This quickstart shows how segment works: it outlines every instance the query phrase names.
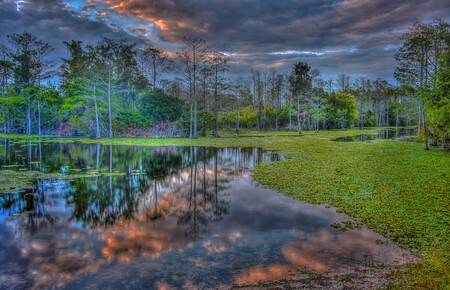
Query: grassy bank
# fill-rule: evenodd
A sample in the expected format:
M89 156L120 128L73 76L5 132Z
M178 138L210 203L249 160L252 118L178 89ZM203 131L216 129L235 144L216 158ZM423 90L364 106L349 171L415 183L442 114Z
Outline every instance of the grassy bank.
M404 282L403 286L441 287L450 286L449 271L449 235L450 221L449 200L450 154L439 148L431 147L430 151L423 151L423 144L387 140L379 140L367 142L333 142L333 138L361 133L376 134L377 130L349 130L347 131L321 131L320 133L306 132L304 136L297 137L295 132L262 132L222 133L222 138L204 137L196 139L170 139L126 138L93 140L89 139L71 139L79 142L121 145L164 146L177 146L188 145L226 147L245 147L254 146L279 151L290 159L267 164L260 164L255 168L253 177L259 182L286 195L311 203L321 203L337 207L344 212L354 217L360 218L367 226L419 254L423 256L423 262L408 266L406 271L397 272L397 277ZM26 136L7 136L18 138L25 142L31 138ZM67 138L45 142L68 142Z

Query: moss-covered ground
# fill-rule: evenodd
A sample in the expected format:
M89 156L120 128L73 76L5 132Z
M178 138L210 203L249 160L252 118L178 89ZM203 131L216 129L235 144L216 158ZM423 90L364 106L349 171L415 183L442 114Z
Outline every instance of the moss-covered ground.
M262 132L245 131L238 134L230 132L222 132L222 138L202 137L195 139L180 138L175 139L124 138L95 140L89 139L71 139L70 141L119 145L165 146L182 146L187 145L225 147L260 147L272 150L277 150L289 158L283 161L260 164L254 169L254 179L266 186L291 197L311 203L320 203L335 207L351 216L359 218L370 228L380 233L421 256L423 261L409 265L396 273L397 279L403 282L399 287L447 288L450 284L449 274L450 262L450 202L450 153L438 147L430 147L430 151L424 151L422 143L396 141L392 140L377 140L366 142L334 142L332 138L358 134L377 134L377 128L361 130L305 132L303 136L296 136L296 131ZM38 137L0 135L0 137L17 138L26 141ZM68 142L67 138L43 141L44 142Z

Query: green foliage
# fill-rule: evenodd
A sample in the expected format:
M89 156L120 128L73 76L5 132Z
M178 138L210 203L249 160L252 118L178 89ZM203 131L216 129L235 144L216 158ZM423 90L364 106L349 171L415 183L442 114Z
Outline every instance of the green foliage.
M239 112L239 124L240 128L254 128L257 126L258 118L258 110L252 106L246 106L248 107L241 108ZM276 118L276 111L274 107L269 106L265 105L260 113L260 117L263 124L267 127L275 128ZM227 129L235 128L236 120L236 110L228 110L222 111L219 115L219 124L221 128L229 128ZM280 127L286 125L289 121L289 107L290 106L286 105L279 110L278 115L278 124Z
M182 110L184 103L183 101L177 98L170 96L166 94L161 89L157 89L146 93L141 97L139 104L139 111L142 117L149 120L156 121L175 121L179 119L182 114Z
M358 117L358 112L356 103L355 98L353 95L337 92L332 92L328 97L325 112L327 119L331 124L331 128L349 128Z
M251 106L247 106L249 107L242 108L239 113L239 119L240 127L245 128L252 128L256 127L257 123L257 119L258 113L257 109Z
M127 109L123 109L125 110L120 111L116 119L114 120L113 125L115 130L122 132L125 128L130 127L144 128L144 129L149 127L153 124L153 120L142 116L140 112Z
M430 87L426 84L420 94L423 98L426 107L428 126L429 124L428 136L440 141L447 146L450 142L450 51L448 51L440 61L440 66L441 68L438 73L431 77L435 79L434 87ZM447 50L450 45L450 34L447 37Z
M294 65L294 67L289 78L290 86L291 91L294 96L300 96L305 94L311 89L312 85L311 67L307 63L299 62Z

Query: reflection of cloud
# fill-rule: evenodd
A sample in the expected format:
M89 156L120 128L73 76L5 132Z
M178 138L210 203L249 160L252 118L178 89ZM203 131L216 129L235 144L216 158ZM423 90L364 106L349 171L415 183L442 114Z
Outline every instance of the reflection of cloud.
M45 239L38 240L25 245L22 249L22 254L27 257L29 262L27 271L35 280L33 288L45 288L52 284L55 287L62 287L78 278L81 274L88 273L96 273L102 265L106 263L106 260L95 256L90 250L85 251L87 245L89 248L89 243L78 244L78 247L73 247L68 240L49 241ZM71 247L71 251L67 252L62 251L67 247Z
M259 267L259 266L252 268L237 276L235 280L235 284L255 284L260 281L278 280L284 278L288 277L293 269L292 267L285 265L271 265L267 267Z
M156 285L157 289L160 290L169 290L176 289L174 288L169 285L165 283L163 283L157 282Z
M211 193L215 178L215 171L209 167L204 173L202 169L198 169L196 182L190 179L191 175L191 168L179 172L179 177L182 181L175 183L181 185L169 191L163 193L156 206L140 213L133 221L119 221L104 230L100 238L107 243L102 252L109 262L115 259L122 262L128 262L140 256L148 256L154 258L159 258L160 254L166 252L174 250L182 251L188 242L185 236L191 225L183 222L194 223L193 227L200 227L202 223L213 221L213 211L216 195L204 196L204 191ZM235 178L236 173L227 167L220 167L217 173L219 184ZM205 247L209 249L216 246L213 251L220 251L221 247L205 242ZM190 187L190 183L204 186L204 177L206 188L198 188L195 195L195 189ZM173 180L173 176L166 179ZM149 218L154 220L149 223Z
M74 227L75 223L66 223L71 213L66 211L61 212L62 208L57 209L58 214L63 214L52 227L42 229L35 235L28 235L24 229L17 238L21 240L21 254L29 259L28 270L29 274L35 278L34 287L41 288L50 287L63 287L83 274L97 272L100 266L113 261L128 263L139 257L145 256L156 260L164 253L170 251L182 251L187 248L193 247L194 243L185 237L190 228L190 223L214 222L216 198L218 204L223 205L224 201L221 192L224 188L222 184L235 179L238 175L233 166L219 166L216 174L213 165L209 164L204 167L197 166L197 173L189 167L179 171L177 175L169 176L157 182L157 197L153 184L141 198L144 205L141 212L135 215L133 220L119 219L112 225L103 228L99 227L82 230ZM198 260L193 262L198 266L213 267L215 263ZM216 177L218 182L218 195L212 194ZM101 255L95 254L96 250L102 243ZM164 284L160 284L160 289L170 289ZM236 234L230 234L230 240L236 239ZM186 221L179 220L184 216L188 217ZM220 162L231 162L225 158ZM206 220L196 219L203 216ZM191 183L197 187L190 187ZM193 176L197 176L195 182Z
M235 243L237 239L241 237L241 234L238 232L231 232L233 233L225 234L215 235L210 239L203 241L203 247L206 248L209 254L214 253L218 253L227 251L231 245Z
M290 262L288 265L282 265L276 264L265 267L256 267L245 270L236 278L236 283L241 284L254 284L259 281L278 280L283 279L292 274L295 269L306 269L318 272L340 271L349 270L357 265L366 266L387 261L391 261L405 262L411 258L410 254L406 251L396 246L377 245L376 240L382 237L368 229L339 232L336 236L336 231L328 229L322 229L318 234L302 240L290 242L283 246L282 252L286 260Z

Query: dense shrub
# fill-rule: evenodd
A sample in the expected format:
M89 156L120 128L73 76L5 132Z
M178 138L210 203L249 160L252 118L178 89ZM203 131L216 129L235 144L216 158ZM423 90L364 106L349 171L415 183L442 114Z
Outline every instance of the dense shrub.
M330 123L332 128L349 128L357 118L358 114L355 98L353 95L337 92L333 92L328 96L326 110L325 108L326 118Z
M139 112L141 117L147 120L158 121L175 121L179 119L182 113L184 102L178 98L167 95L163 90L157 89L143 95L140 99L139 106Z

